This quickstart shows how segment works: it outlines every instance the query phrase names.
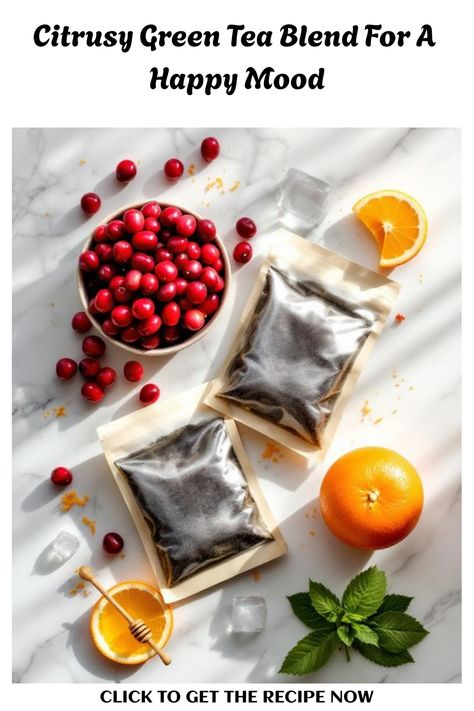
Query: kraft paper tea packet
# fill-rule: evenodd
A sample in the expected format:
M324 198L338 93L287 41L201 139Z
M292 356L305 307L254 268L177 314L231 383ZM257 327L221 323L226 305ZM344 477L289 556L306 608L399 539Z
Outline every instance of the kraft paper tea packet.
M286 551L286 547L263 498L234 423L202 404L202 396L207 384L184 394L134 413L101 428L99 435L111 469L134 519L166 601L180 600L235 575L281 555Z
M276 234L274 247L262 267L254 289L244 310L235 342L221 374L212 385L205 399L207 404L261 432L282 444L308 457L322 459L333 435L346 401L385 322L399 289L396 283L342 257L282 230Z

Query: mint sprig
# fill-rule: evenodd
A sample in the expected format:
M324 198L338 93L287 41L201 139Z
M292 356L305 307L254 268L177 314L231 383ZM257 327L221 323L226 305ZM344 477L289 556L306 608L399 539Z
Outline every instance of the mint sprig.
M344 648L348 660L350 647L372 662L385 667L394 667L415 661L407 650L423 639L428 633L416 619L405 612L413 598L406 596L386 593L387 583L385 572L373 566L354 577L349 583L340 600L334 593L321 583L309 580L309 592L297 593L288 597L293 612L300 621L313 630L290 650L282 664L280 672L299 676L316 671L326 664L337 648Z

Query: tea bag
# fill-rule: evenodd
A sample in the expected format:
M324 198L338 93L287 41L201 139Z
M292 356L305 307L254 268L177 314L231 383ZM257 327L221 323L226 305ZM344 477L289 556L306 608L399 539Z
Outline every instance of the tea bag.
M150 446L118 460L116 464L126 476L150 529L168 584L172 586L206 566L274 538L262 520L249 490L247 482L236 456L223 419L216 417L210 420L189 425L161 438Z

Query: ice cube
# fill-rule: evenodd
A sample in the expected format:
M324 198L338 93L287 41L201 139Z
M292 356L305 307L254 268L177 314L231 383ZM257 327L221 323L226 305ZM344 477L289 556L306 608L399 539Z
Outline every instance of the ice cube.
M235 633L243 633L248 634L261 632L265 626L266 616L266 604L264 598L257 596L234 596L232 600L231 609L231 630Z
M47 574L57 569L73 556L80 546L80 539L75 535L63 530L61 530L52 541L41 553L36 562L35 569L42 574Z
M326 182L297 169L292 168L287 171L279 187L278 200L280 222L290 229L297 232L306 233L318 225L328 212L332 191L331 186Z

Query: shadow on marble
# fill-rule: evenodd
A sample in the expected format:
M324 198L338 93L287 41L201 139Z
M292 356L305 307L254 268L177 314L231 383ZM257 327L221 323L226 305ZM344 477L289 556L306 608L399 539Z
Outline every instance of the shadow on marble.
M102 201L120 194L127 186L129 182L120 182L116 177L115 170L105 176L97 183L93 187L92 191L97 193L101 197ZM98 219L96 214L91 217L95 218L96 224ZM107 214L111 213L109 209Z
M93 215L89 217L85 215L79 205L76 205L61 216L58 220L53 223L53 230L51 236L54 236L58 238L62 238L78 228L81 227L90 220L92 225L94 222Z
M58 492L52 484L49 478L43 481L34 488L21 503L20 507L22 511L29 513L35 511L49 503L58 496Z
M325 231L320 242L321 246L340 254L348 259L365 266L384 275L388 276L391 270L382 270L378 268L379 257L379 253L374 239L360 221L354 214L348 214L332 224Z

